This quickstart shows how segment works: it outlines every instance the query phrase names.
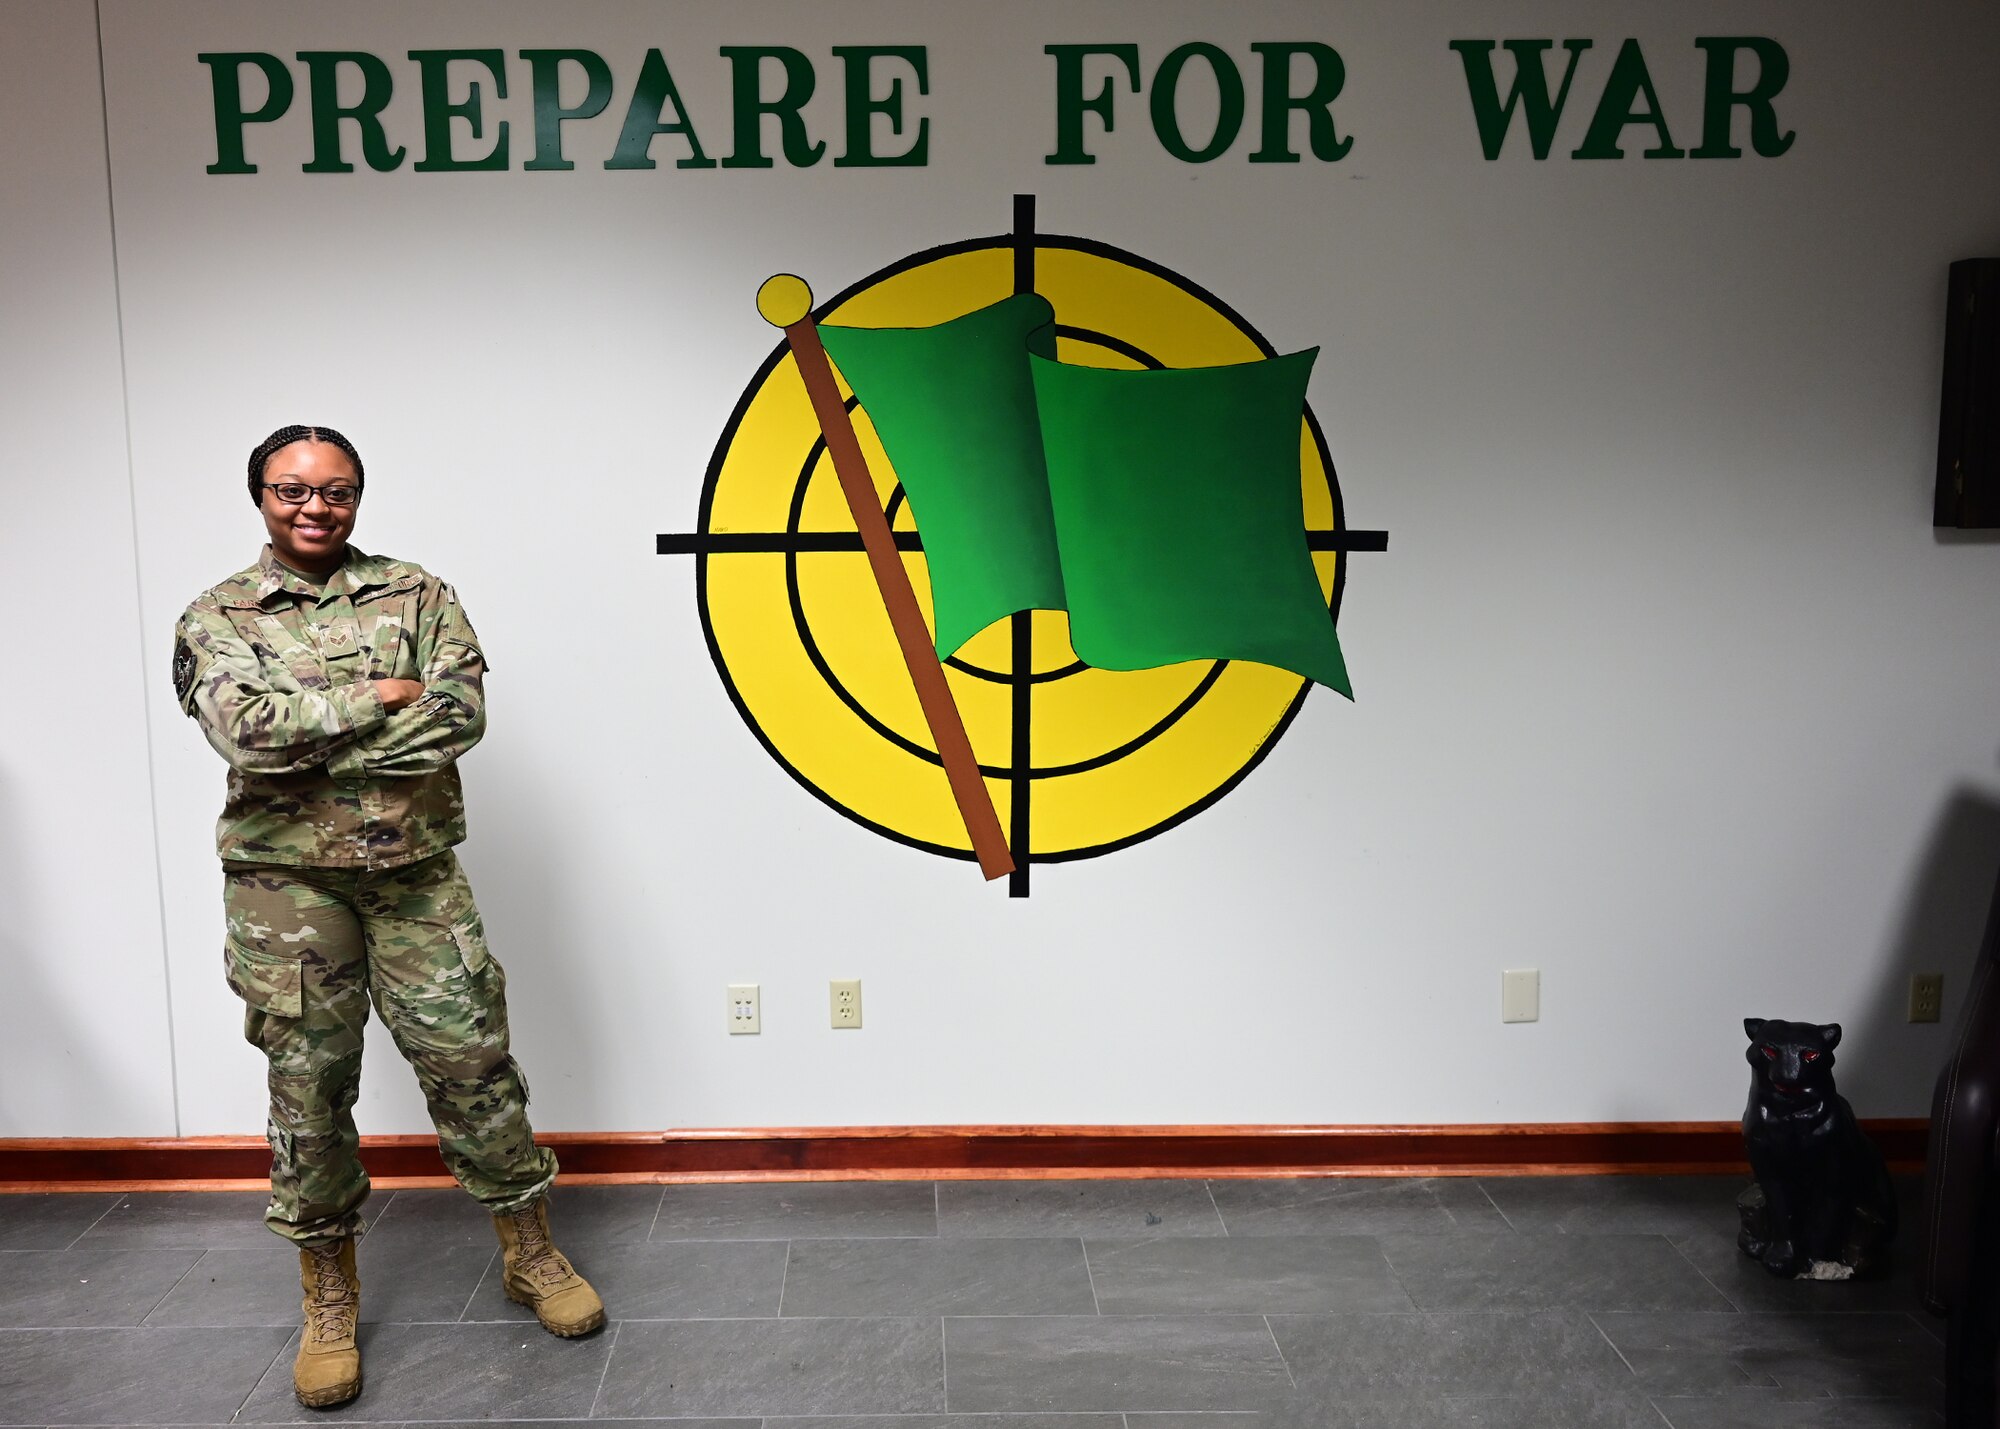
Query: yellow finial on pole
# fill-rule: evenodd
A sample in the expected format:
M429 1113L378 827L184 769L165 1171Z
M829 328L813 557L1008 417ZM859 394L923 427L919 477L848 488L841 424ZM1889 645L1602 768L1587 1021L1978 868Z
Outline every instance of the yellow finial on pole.
M809 315L812 305L812 293L806 281L794 274L782 273L768 278L759 288L756 301L761 316L770 324L781 329L789 328Z

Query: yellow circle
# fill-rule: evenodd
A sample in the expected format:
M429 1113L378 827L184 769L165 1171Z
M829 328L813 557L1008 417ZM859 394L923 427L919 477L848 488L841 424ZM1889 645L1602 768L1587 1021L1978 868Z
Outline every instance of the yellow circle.
M702 556L702 611L717 662L744 716L778 759L825 801L880 832L942 853L969 854L969 843L860 544L829 550L855 530L794 362L782 348L746 395L711 464L701 527L707 535L739 538L738 548ZM1295 674L1247 662L1198 661L1131 673L1081 667L1069 645L1065 613L1034 612L1029 643L1027 848L1014 847L1016 862L1078 858L1129 844L1179 822L1224 792L1257 761L1295 711L1308 683ZM1107 246L1044 236L1035 245L1034 287L1055 306L1061 360L1085 365L1194 367L1258 360L1270 351L1252 329L1190 283ZM822 321L864 327L927 326L985 307L1016 290L1015 249L999 238L916 256L851 289ZM1003 620L974 638L947 667L947 677L1004 828L1013 831L1016 624ZM1303 528L1338 529L1338 495L1309 412L1300 433ZM853 419L880 498L899 532L918 528L863 409ZM1313 552L1322 591L1331 604L1340 579L1339 553ZM903 559L928 619L931 599L924 555L909 549Z
M789 327L809 315L812 305L812 294L809 286L801 277L783 272L768 278L759 288L756 299L759 312L769 324L781 328Z

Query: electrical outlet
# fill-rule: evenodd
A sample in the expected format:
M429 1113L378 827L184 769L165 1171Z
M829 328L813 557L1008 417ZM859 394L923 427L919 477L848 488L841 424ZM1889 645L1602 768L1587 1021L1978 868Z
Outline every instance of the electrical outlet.
M859 979L846 980L834 980L830 982L830 1008L831 1026L836 1029L859 1029L862 1025L861 983Z
M1539 1020L1539 971L1534 969L1521 970L1504 970L1502 976L1502 999L1501 1014L1503 1023L1530 1022Z
M1943 975L1939 973L1917 973L1912 975L1910 983L1908 1013L1908 1022L1939 1022L1941 1013Z
M728 988L728 1032L733 1035L756 1034L761 1033L761 1016L760 989L758 984L730 984Z

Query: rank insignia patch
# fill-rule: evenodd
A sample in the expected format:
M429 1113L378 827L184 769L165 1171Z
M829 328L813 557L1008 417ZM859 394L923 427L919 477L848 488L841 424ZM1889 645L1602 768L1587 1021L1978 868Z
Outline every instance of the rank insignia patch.
M172 672L176 699L185 704L194 683L196 662L193 650L184 637L178 639L174 651Z

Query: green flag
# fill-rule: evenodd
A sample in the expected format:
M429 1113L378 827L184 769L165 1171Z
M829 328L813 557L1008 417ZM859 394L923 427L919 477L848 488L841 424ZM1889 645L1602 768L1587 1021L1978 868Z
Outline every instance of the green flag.
M1054 358L1053 311L1045 298L1020 295L949 322L925 329L820 328L821 339L862 402L894 465L921 530L932 580L935 638L940 655L946 657L995 620L1026 609L1066 609L1064 587L1029 362L1030 353Z
M1345 666L1304 535L1298 450L1305 389L1316 350L1225 367L1132 371L1068 365L1054 359L1054 312L1044 297L1027 293L923 330L821 327L821 338L876 428L917 519L930 571L937 652L946 657L995 620L1026 609L1067 609L1077 656L1100 669L1141 669L1193 659L1243 659L1290 670L1352 697Z

